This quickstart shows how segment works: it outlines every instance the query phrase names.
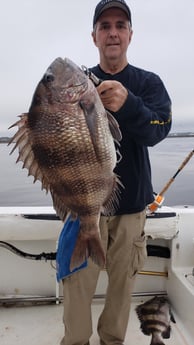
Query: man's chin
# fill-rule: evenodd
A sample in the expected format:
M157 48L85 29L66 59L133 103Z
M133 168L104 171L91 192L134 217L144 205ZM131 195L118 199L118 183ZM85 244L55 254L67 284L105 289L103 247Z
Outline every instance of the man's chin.
M119 55L113 54L109 54L106 56L108 60L113 61L115 61L119 59L121 57Z

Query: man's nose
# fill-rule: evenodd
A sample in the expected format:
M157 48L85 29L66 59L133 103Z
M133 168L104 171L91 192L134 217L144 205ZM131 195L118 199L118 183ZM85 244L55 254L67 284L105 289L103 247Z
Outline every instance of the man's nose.
M118 34L116 27L111 27L109 31L109 36L114 37L116 37Z

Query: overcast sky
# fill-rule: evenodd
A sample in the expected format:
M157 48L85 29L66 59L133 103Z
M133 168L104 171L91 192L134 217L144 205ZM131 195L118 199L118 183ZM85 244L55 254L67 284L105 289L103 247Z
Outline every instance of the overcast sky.
M6 0L1 2L0 18L1 48L0 64L1 68L0 79L0 135L11 135L12 131L7 131L8 127L17 120L17 115L28 111L35 87L47 68L54 59L59 56L63 57L67 56L79 65L93 66L98 63L98 52L91 39L92 21L94 9L98 0ZM194 131L194 16L194 0L188 0L182 1L172 0L127 0L132 12L133 32L133 39L128 51L128 59L131 64L158 73L164 82L173 102L174 127L180 123L192 124L193 128L188 127Z

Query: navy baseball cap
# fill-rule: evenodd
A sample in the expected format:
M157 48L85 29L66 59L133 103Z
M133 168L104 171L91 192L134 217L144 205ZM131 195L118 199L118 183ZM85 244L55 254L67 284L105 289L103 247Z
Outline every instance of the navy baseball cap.
M103 12L104 10L115 7L118 8L122 9L126 14L131 25L132 25L131 16L131 12L127 4L124 0L101 0L97 5L95 9L95 11L93 19L93 27L94 27L100 16Z

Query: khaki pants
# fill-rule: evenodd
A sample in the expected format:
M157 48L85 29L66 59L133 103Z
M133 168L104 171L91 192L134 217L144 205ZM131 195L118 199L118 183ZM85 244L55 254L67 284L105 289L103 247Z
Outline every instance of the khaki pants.
M142 268L146 257L146 251L144 231L145 219L146 215L144 211L139 213L128 215L106 217L102 216L100 220L100 224L101 238L106 255L106 260L108 279L108 285L104 308L98 322L98 332L100 339L102 345L121 345L124 341L129 317L130 305L130 299L133 288L134 278L138 270ZM88 259L88 267L63 280L64 294L64 317L65 335L61 342L61 345L83 345L87 343L92 334L92 326L91 305L97 282L100 271L98 267Z

